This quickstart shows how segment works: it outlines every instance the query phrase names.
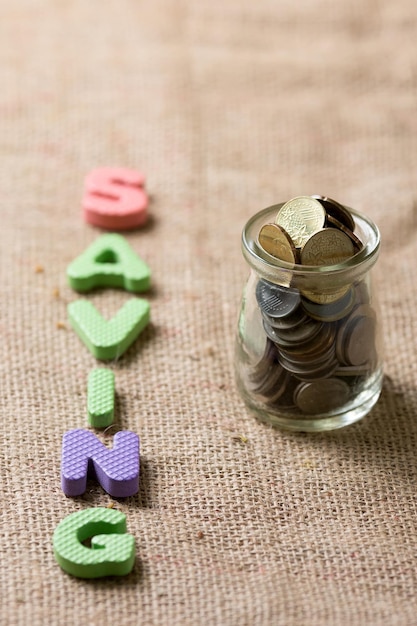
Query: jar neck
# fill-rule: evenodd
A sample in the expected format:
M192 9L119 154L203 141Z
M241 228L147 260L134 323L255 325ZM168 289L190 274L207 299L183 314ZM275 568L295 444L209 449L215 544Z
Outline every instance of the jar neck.
M261 227L265 224L274 222L277 214L283 203L266 208L254 215L246 224L242 233L242 250L244 257L252 269L261 277L272 282L283 285L299 287L316 284L317 288L332 289L360 280L369 272L378 258L380 245L380 234L378 228L369 218L358 212L349 208L355 223L355 233L364 246L360 251L349 259L336 265L322 266L293 265L267 254L260 246L258 242L258 235Z

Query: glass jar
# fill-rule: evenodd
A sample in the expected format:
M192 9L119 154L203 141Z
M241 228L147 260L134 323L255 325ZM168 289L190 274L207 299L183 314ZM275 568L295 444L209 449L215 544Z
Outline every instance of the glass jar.
M378 258L380 243L379 231L375 224L359 212L349 209L355 223L355 233L363 245L362 249L349 259L336 265L322 266L294 265L269 255L258 243L258 235L262 225L274 222L281 203L258 212L248 221L242 233L242 252L252 271L244 288L238 325L235 360L237 384L244 401L260 420L274 426L296 431L319 431L336 429L357 421L366 415L377 401L382 385L381 336L376 294L371 285L371 270ZM271 296L276 304L272 315L263 305Z

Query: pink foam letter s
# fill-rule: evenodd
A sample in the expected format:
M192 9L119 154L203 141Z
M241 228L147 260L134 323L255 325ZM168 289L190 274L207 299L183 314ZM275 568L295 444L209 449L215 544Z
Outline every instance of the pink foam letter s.
M138 171L126 168L105 167L92 170L85 179L85 190L82 204L84 221L107 230L129 230L143 225L147 218L148 197L143 187L145 182L144 175Z

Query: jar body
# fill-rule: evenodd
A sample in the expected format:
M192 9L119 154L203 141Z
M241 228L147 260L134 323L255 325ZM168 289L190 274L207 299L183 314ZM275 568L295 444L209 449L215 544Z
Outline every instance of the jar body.
M359 420L368 413L379 397L383 378L380 320L376 293L372 286L371 270L378 256L379 236L377 228L368 219L352 211L359 234L364 244L363 250L348 262L335 266L321 267L293 266L264 254L257 243L257 235L260 225L272 220L278 205L260 212L249 221L243 232L243 253L251 268L249 279L244 288L239 318L236 344L235 365L238 388L245 402L260 420L277 427L298 431L319 431L339 428Z

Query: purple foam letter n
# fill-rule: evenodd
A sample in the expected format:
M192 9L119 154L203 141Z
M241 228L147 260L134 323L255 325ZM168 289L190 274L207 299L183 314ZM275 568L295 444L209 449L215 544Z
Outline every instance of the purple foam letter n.
M62 452L62 465L61 482L64 493L68 496L77 496L82 494L86 491L87 476L96 478L105 491L114 497L127 497L137 493L139 486L139 436L131 431L119 431L114 435L113 449L108 449L91 431L80 429L75 429L66 432L63 437Z

